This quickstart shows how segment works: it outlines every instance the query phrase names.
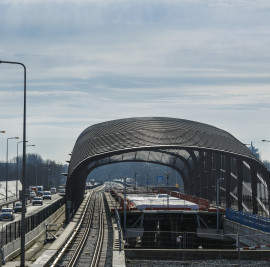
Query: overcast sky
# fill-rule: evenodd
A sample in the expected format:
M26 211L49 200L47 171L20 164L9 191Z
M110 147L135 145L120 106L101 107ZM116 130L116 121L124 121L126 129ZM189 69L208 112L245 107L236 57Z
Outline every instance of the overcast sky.
M270 0L136 0L105 0L101 1L73 0L0 0L0 60L16 61L23 62L27 68L27 138L30 145L35 143L36 147L27 147L27 152L38 153L45 159L51 159L64 163L69 157L78 136L85 128L96 123L122 118L148 116L172 117L196 121L213 125L229 132L243 143L253 143L261 152L262 159L270 160L270 143L262 143L262 139L270 139ZM6 137L20 136L22 140L23 82L23 68L15 65L0 64L0 130L5 130L7 134L0 134L0 161L6 161ZM9 157L16 156L16 140L9 140Z

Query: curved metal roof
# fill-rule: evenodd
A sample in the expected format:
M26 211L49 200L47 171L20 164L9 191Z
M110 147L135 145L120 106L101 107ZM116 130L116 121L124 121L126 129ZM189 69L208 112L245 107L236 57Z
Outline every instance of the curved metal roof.
M136 118L129 118L109 121L93 125L87 128L81 133L76 142L71 157L69 168L69 175L81 163L92 158L105 156L109 154L118 153L132 150L150 148L174 148L179 147L197 149L213 150L236 155L252 159L260 163L247 147L229 133L216 127L202 123L182 119L159 117L140 117Z

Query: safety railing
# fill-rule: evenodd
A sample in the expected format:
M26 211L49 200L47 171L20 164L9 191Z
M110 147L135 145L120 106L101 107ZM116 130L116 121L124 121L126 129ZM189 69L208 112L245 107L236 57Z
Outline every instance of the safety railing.
M0 197L0 206L4 206L11 203L12 202L16 201L17 200L16 195L12 195L12 196L7 197L9 198L4 197Z
M208 265L213 266L263 266L266 261L270 262L270 246L267 242L259 243L255 246L249 246L245 245L245 241L255 237L253 235L226 234L226 235L214 233L205 233L202 235L195 232L156 231L145 231L142 233L138 231L137 236L134 229L133 231L137 238L127 238L125 250L126 259L138 259L135 257L146 260L159 260L181 261L187 263L184 265L200 266L208 266L205 263L206 260L211 260ZM264 240L264 234L262 233L257 236L257 240ZM200 261L205 264L200 265L192 264L192 263ZM224 265L217 263L223 259ZM176 263L174 266L178 266Z
M119 251L123 250L122 249L122 231L120 218L119 213L116 207L115 208L115 215L117 226L118 231L119 245Z
M270 232L270 218L265 217L246 212L233 210L231 209L226 209L226 218L235 222L248 226L252 228L266 232Z
M45 208L34 214L30 216L25 218L25 233L27 233L31 231L35 228L46 219L62 206L64 204L64 200L65 199L61 198L60 199ZM0 247L2 247L12 241L18 238L20 238L21 232L21 221L15 221L11 223L4 226L2 223L2 227L0 230Z

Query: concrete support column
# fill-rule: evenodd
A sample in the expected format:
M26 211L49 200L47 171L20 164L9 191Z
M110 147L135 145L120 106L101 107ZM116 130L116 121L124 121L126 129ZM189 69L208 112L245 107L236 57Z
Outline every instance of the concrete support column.
M238 205L238 211L243 211L242 199L243 183L243 164L242 160L238 158L237 161L237 189Z
M255 166L251 164L250 166L251 176L251 182L252 196L252 200L253 214L257 214L258 213L258 209L257 194L257 168Z
M265 168L265 169L258 168L257 171L262 177L263 179L266 183L267 185L267 189L269 190L262 190L264 191L263 194L265 191L265 194L268 193L268 199L263 199L263 203L264 203L268 211L270 211L270 171ZM264 197L266 197L265 195ZM270 214L269 215L270 217Z
M215 172L217 180L219 178L223 178L221 170L221 154L219 153L215 153L215 167L216 171Z
M198 183L199 179L198 178L199 175L198 162L197 158L194 152L192 151L188 151L192 159L193 165L193 171L191 172L192 182L191 195L196 195Z
M226 171L225 176L226 192L226 208L231 208L231 194L230 196L231 188L231 158L230 156L226 156L225 159Z
M191 195L190 194L191 186L191 181L190 181L192 173L191 175L191 171L189 171L188 174L188 176L186 180L187 186L186 185L186 190L187 194Z
M82 170L75 172L70 176L68 177L66 185L66 201L71 201L72 205L71 208L68 209L67 205L66 207L66 217L67 221L70 214L73 215L83 200L84 198L84 192L86 179L88 175L88 173L87 169L82 169Z
M219 153L215 153L215 167L214 178L213 176L214 181L213 181L216 186L217 183L217 179L222 178L223 178L223 175L221 171L221 154ZM219 203L221 206L222 202L222 196L224 196L224 195L223 191L224 192L221 188L221 187L224 188L225 186L225 181L224 181L220 183L220 189L219 193L220 198ZM217 188L216 190L218 190ZM214 190L214 187L213 188Z
M199 171L199 175L198 184L195 185L196 189L196 196L201 197L203 197L202 191L203 193L204 189L203 191L204 183L204 152L200 151L199 152L199 167L198 165Z
M206 179L207 188L206 193L207 191L206 198L209 199L211 202L213 199L213 195L212 191L213 187L212 188L213 182L212 168L213 170L212 163L212 154L211 152L207 152L206 155L206 173L207 181Z

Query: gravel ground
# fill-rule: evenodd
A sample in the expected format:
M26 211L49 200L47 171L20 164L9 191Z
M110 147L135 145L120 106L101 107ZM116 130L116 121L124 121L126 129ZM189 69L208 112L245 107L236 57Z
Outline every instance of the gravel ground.
M240 265L238 265L238 261L221 260L215 261L208 260L196 261L181 262L171 261L145 261L133 260L126 263L127 267L157 267L162 267L166 266L166 267L187 266L205 267L214 266L218 266L222 267L229 266L227 267L234 266L246 266L253 267L266 266L270 266L270 262L268 261L240 261Z

